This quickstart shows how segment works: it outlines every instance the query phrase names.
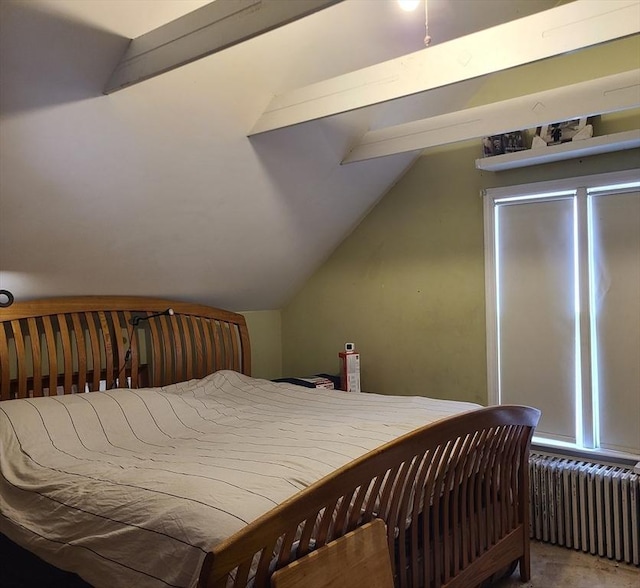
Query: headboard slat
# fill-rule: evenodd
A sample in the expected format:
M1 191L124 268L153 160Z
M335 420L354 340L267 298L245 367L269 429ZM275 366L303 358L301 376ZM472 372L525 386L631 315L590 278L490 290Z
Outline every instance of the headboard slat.
M231 341L232 355L231 354L232 362L232 369L236 371L240 370L239 360L240 360L238 351L239 347L238 342L238 336L235 328L230 326L229 331L231 337Z
M113 386L114 377L113 352L112 339L108 323L104 312L98 311L98 317L101 331L103 338L105 357L106 369L105 380L107 389L111 389Z
M78 313L72 313L71 317L76 343L76 351L78 367L77 378L77 392L85 392L87 381L87 358L85 337L84 332L84 328L81 323Z
M220 364L220 343L215 329L216 323L215 321L202 321L200 325L204 334L205 346L205 364L207 372L211 370L211 366Z
M10 387L11 380L10 377L10 368L8 342L4 324L0 324L0 400L7 400L11 398Z
M27 322L31 347L33 374L33 397L39 397L43 396L42 368L41 361L41 338L35 317L29 317Z
M233 369L233 365L231 356L232 352L232 345L230 335L230 330L227 325L223 325L219 325L222 336L224 352L224 365L229 369Z
M162 386L188 379L199 378L219 369L232 369L250 375L250 346L246 321L242 315L198 304L143 297L103 296L88 296L13 303L10 307L0 308L0 399L7 400L18 397L56 395L60 386L65 394L115 387ZM137 326L131 325L131 316L146 318ZM168 308L174 309L174 315L161 314Z
M241 369L242 373L251 373L252 368L251 359L251 349L248 328L239 328L240 339L241 345L241 349L239 354L241 359Z
M173 368L173 362L174 358L172 353L173 349L171 343L172 341L169 334L166 317L162 316L158 320L160 327L160 331L162 338L161 348L162 366L162 381L170 381Z
M24 338L22 332L20 321L16 320L11 322L11 326L13 331L17 359L18 385L18 397L23 398L27 397L27 371Z
M159 352L154 358L152 365L153 371L153 375L150 384L153 386L158 386L157 382L162 381L162 368L161 363L163 358L161 356ZM153 349L161 350L161 346L158 325L159 324L154 321L149 324L150 329Z
M119 312L113 311L110 314L114 332L114 339L115 345L114 358L117 358L114 364L114 386L121 388L128 388L126 368L126 361L125 361L128 345L128 338L124 338L122 333L123 329L120 320Z
M182 381L186 379L184 372L183 345L182 338L179 327L179 322L178 317L162 317L163 321L163 328L166 328L167 336L173 341L172 366L169 378L174 380ZM171 350L171 345L167 343L167 348Z
M100 342L94 315L90 313L85 313L91 347L92 371L93 373L91 389L93 391L97 391L100 389L101 365Z
M195 320L192 316L194 324L194 332L198 331L197 340L199 343L197 349L199 364L202 370L197 373L200 374L205 374L209 372L210 365L213 363L213 349L212 340L207 329L207 324L211 321L206 321L202 319ZM202 377L199 374L198 377Z
M224 365L225 357L224 342L222 338L222 334L220 331L220 326L217 321L211 321L211 328L213 331L213 350L215 357L215 361L217 364Z
M63 359L63 388L65 394L70 394L74 391L72 389L73 381L73 360L72 345L65 314L58 314L57 318L60 336Z
M53 329L51 316L45 316L42 318L44 327L48 361L48 381L49 395L57 395L58 365L56 349L56 342Z
M195 341L195 335L191 333L189 322L186 316L182 315L177 319L184 343L184 364L185 368L184 375L184 380L189 380L193 378L194 369L193 368L193 345Z
M129 344L130 362L129 371L129 375L131 379L131 388L136 388L141 387L139 368L139 331L132 325L127 330L127 337ZM131 317L131 313L127 310L124 314L125 323L130 326Z

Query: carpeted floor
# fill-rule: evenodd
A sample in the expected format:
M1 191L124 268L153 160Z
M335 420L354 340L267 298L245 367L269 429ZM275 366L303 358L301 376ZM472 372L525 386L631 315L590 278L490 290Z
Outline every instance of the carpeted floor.
M531 581L526 583L521 582L518 570L510 577L495 584L491 588L640 588L640 568L560 546L531 541Z

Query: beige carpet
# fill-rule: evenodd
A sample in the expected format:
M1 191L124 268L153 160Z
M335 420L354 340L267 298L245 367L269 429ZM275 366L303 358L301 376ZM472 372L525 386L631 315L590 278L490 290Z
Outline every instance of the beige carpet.
M492 588L514 588L518 586L522 588L640 588L640 568L627 564L599 557L564 547L532 541L531 546L531 581L526 583L521 583L518 569L511 577L494 584Z

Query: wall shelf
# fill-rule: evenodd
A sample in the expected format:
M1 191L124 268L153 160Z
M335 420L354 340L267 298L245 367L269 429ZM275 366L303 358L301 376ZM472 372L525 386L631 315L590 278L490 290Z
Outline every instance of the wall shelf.
M570 142L562 144L490 157L476 159L476 169L491 171L500 171L508 169L537 165L563 160L640 147L640 129L595 137L575 142Z

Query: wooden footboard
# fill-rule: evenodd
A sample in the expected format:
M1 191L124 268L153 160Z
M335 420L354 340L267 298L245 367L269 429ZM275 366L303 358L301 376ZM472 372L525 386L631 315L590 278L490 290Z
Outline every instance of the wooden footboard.
M504 406L483 409L448 418L417 430L391 442L338 470L271 511L216 547L207 555L200 577L200 586L209 588L254 586L260 588L269 586L271 573L278 569L375 518L384 519L396 587L467 587L476 585L517 559L523 580L529 579L528 460L530 440L540 415L538 410L526 407Z

